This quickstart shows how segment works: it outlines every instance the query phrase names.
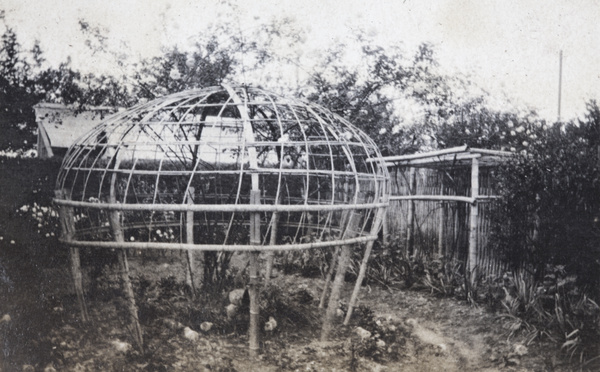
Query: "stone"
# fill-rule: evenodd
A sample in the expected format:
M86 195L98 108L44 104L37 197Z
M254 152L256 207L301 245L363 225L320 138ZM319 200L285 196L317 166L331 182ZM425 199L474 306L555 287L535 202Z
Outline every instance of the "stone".
M205 322L201 323L200 327L202 331L207 332L213 327L213 323L209 322Z
M119 352L125 353L131 349L133 347L129 343L118 340L112 340L111 343L115 349Z
M361 327L357 327L355 330L355 334L357 335L363 340L370 338L372 334L368 331Z
M188 327L185 327L183 331L183 337L191 341L197 341L199 338L199 333L193 330Z
M227 319L230 321L232 321L237 316L238 306L237 306L233 304L229 304L226 308L225 310L226 310Z
M235 306L240 306L245 292L245 289L235 289L230 292L228 296L230 304L237 305Z

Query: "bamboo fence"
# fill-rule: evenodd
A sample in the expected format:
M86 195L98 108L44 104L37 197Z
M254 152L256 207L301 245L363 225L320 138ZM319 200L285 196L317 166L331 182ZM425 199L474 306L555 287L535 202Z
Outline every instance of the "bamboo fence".
M512 154L504 152L469 148L464 146L435 152L384 158L390 169L392 191L384 229L386 241L393 240L404 257L420 259L436 259L440 258L463 265L471 271L476 268L486 276L498 276L508 267L488 243L490 231L490 218L495 206L496 194L494 178L494 168Z

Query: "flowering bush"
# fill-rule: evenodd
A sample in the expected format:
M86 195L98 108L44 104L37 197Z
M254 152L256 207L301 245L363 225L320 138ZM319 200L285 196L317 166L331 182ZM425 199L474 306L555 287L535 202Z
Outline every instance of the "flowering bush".
M523 268L533 273L537 280L544 278L546 265L564 265L568 274L576 276L581 288L587 288L596 299L600 285L600 263L597 259L600 248L600 152L600 109L595 102L590 102L586 118L575 123L558 123L539 133L536 141L531 143L527 151L506 164L500 169L499 186L503 197L495 217L492 240L515 269Z

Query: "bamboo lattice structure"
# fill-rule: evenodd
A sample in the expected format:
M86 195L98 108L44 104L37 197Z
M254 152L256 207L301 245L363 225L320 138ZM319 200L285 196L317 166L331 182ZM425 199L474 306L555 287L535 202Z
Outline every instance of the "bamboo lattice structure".
M403 236L403 244L407 256L425 255L443 257L466 264L466 268L471 272L477 268L489 274L494 274L501 271L502 264L486 244L489 224L489 214L496 196L492 177L493 169L514 154L510 152L470 148L462 146L442 150L401 156L390 156L384 158L391 171L392 177L392 196L384 230L389 235Z
M389 173L376 144L363 132L340 117L317 105L279 95L257 88L222 86L175 93L140 105L110 117L72 145L64 159L57 181L55 203L73 217L72 230L62 240L71 247L83 247L153 249L183 249L193 251L250 251L251 297L256 297L258 252L348 246L358 243L372 243L377 237L389 199ZM257 319L255 302L251 303L251 319ZM258 340L250 337L251 349L258 349ZM193 260L191 252L186 259Z

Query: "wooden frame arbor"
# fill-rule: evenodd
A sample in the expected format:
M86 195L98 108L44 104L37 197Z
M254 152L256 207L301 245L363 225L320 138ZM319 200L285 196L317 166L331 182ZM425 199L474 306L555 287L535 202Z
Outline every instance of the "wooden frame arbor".
M321 337L327 338L338 304L341 285L353 244L366 243L366 257L378 235L389 200L389 173L376 144L363 132L345 120L320 106L253 87L225 85L177 93L138 105L107 119L73 144L65 157L57 180L55 204L59 207L63 230L62 241L70 246L75 285L84 320L87 316L79 266L78 247L117 249L123 273L122 277L138 345L143 346L142 333L127 271L126 249L178 249L187 251L187 280L194 291L193 252L201 262L206 252L247 252L249 256L250 331L249 344L251 354L259 351L259 317L258 295L260 276L258 254L264 252L328 248L341 252ZM360 274L349 307L349 315L362 279ZM364 275L366 260L359 271ZM160 231L170 231L167 239Z
M477 267L492 266L498 262L491 262L489 257L481 257L480 253L486 233L486 220L480 216L481 205L498 198L488 172L483 186L482 170L491 170L515 154L511 152L471 148L463 146L416 154L384 157L392 175L392 190L391 203L384 224L384 239L388 238L393 218L389 218L399 206L393 203L404 202L407 210L405 243L408 251L412 251L415 243L415 223L418 212L416 203L434 203L440 205L447 203L458 203L468 206L467 222L468 232L466 261L468 270L472 272ZM447 217L446 209L441 208L437 231L437 254L443 255L445 242L444 237ZM425 181L417 183L417 172L426 170L443 173L432 185L424 186ZM450 175L451 170L462 171L463 178L461 187L456 187L459 181L456 176ZM422 213L431 213L431 210ZM400 176L399 171L404 171Z

